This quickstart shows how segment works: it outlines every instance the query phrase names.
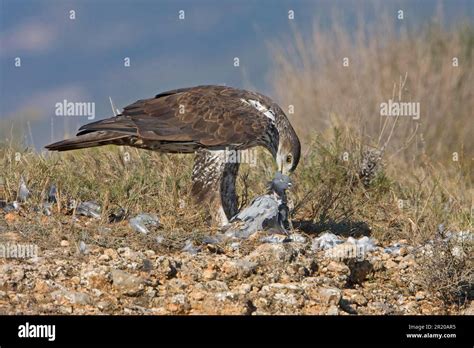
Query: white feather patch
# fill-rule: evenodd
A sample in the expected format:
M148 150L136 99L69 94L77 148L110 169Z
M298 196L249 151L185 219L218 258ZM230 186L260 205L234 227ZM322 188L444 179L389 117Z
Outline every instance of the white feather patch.
M260 112L264 113L263 114L274 122L275 120L275 115L272 110L269 109L258 101L256 100L251 100L253 99L246 100L242 98L241 101L248 105L250 105L256 109Z

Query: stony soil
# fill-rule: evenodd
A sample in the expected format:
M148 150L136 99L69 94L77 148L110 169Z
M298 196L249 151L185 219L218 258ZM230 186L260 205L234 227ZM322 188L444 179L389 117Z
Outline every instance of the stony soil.
M185 252L167 252L127 247L110 248L88 244L86 252L79 252L77 246L65 239L56 247L40 250L38 257L27 259L0 258L0 314L231 314L248 315L281 314L362 315L371 314L450 314L473 313L472 304L460 309L456 307L447 307L432 294L422 291L417 281L417 249L399 240L401 247L395 252L387 252L376 240L374 249L357 258L335 258L323 250L315 250L312 241L316 236L299 235L298 242L262 243L260 233L250 241L245 241L240 248L204 244L197 253ZM10 232L7 225L0 230L2 241L20 241L22 237L19 232Z

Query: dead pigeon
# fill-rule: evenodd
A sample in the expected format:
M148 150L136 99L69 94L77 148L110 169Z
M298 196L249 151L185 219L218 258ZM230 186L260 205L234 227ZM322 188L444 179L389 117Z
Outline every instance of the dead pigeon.
M290 188L292 184L289 177L277 172L269 185L267 194L256 197L248 206L231 219L229 224L223 228L226 238L232 238L243 239L247 238L255 232L264 230L269 232L287 234L286 225L288 221L288 216L289 210L287 204L286 190Z

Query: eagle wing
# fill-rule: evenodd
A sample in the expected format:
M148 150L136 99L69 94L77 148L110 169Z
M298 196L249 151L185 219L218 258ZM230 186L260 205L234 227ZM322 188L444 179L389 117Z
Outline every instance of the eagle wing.
M254 146L260 143L267 129L274 120L261 110L268 112L272 104L271 100L261 94L220 86L202 86L175 90L156 95L156 98L140 100L124 108L122 115L84 125L79 130L78 136L85 135L92 132L110 132L137 137L146 141L171 142L193 144L205 147L220 147L233 145L243 148ZM250 104L247 100L258 101L259 105Z

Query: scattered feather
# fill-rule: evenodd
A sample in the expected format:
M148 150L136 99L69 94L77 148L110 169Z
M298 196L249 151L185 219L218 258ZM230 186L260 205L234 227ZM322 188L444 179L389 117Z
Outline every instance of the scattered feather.
M17 200L21 202L26 202L26 201L30 195L30 192L22 176L20 179L18 194L17 199Z
M57 189L55 185L53 184L52 184L49 189L48 193L47 202L52 203L57 203Z
M129 224L132 229L138 232L145 234L149 233L149 229L147 227L149 226L158 227L160 222L159 218L155 215L152 214L142 213L129 220Z
M88 201L84 202L81 202L76 208L76 214L84 216L91 217L96 219L100 219L101 215L101 208L99 204L94 201Z
M184 247L182 249L183 252L187 252L193 255L197 254L200 250L200 248L196 247L193 242L192 240L187 240L185 243Z
M314 251L321 250L325 250L330 249L334 247L339 244L343 244L343 240L341 239L337 236L335 234L326 232L327 233L325 233L318 237L313 239L312 245L311 249Z

